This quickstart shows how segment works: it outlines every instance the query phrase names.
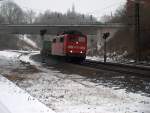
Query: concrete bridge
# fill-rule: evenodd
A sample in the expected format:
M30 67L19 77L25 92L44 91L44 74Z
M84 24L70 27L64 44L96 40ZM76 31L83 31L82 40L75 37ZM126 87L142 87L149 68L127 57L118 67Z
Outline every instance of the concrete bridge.
M98 24L84 25L79 24L81 25L43 25L27 24L17 24L13 25L9 24L1 24L0 27L0 34L23 34L21 35L28 34L40 34L41 29L42 30L46 30L47 31L46 34L49 35L55 35L64 31L71 30L78 30L82 32L87 35L88 35L88 45L89 47L93 45L92 44L96 43L102 46L103 46L103 39L102 37L104 32L110 32L110 37L108 38L112 38L116 32L120 29L124 28L126 25L119 23L108 23L106 24ZM91 43L91 41L94 37L94 42Z
M93 25L95 24L87 25L43 25L27 24L17 24L13 25L9 24L1 24L0 27L0 33L5 34L39 34L41 30L47 30L46 34L56 35L58 33L68 30L78 30L88 35L98 34L96 33L99 31L103 31L109 29L109 30L114 29L112 30L117 29L124 28L125 26L126 25L115 23L117 24L105 24Z

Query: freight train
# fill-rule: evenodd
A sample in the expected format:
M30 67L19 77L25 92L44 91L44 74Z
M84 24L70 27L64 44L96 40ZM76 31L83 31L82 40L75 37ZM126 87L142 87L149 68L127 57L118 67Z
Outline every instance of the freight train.
M48 55L56 56L60 56L65 58L68 59L81 61L85 59L86 58L87 44L87 36L83 34L84 33L77 31L73 30L71 31L66 31L62 33L59 34L50 41L43 41L43 47L41 53L43 55L50 56Z

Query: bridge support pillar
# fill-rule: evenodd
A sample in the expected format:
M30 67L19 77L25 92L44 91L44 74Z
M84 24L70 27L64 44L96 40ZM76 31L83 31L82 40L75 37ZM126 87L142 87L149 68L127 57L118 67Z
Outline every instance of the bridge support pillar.
M40 30L40 34L42 43L42 48L40 53L42 57L42 62L46 62L45 61L43 54L43 49L44 45L43 47L44 41L44 37L47 31L46 29L42 29L44 30Z

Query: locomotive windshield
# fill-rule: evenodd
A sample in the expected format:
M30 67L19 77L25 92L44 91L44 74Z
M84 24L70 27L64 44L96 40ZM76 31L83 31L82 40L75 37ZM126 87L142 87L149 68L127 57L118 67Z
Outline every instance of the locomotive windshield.
M79 38L75 37L70 37L69 40L69 42L85 42L85 37L77 37Z
M79 42L85 42L85 37L80 37L78 38Z

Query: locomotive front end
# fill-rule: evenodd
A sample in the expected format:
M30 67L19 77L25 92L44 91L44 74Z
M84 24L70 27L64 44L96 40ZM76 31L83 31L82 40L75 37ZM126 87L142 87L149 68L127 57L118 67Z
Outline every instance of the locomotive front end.
M87 37L83 35L68 35L67 40L67 56L76 58L85 59L86 55L87 45Z

